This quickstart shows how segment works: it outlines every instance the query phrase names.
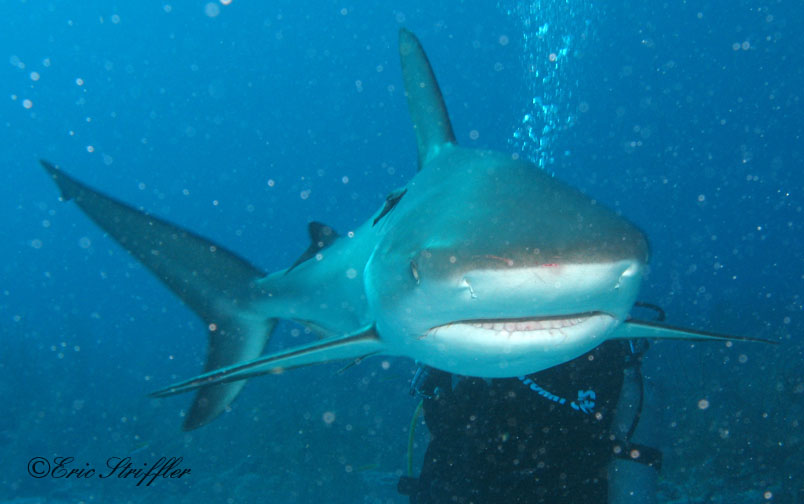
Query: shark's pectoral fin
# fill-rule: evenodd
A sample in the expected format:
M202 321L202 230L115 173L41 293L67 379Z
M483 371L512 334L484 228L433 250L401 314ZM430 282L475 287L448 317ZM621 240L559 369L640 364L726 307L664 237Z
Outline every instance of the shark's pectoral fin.
M704 341L708 340L733 341L748 341L775 344L779 342L757 338L741 336L728 335L671 326L662 323L634 320L629 320L618 326L612 334L608 336L608 339L664 339L685 340Z
M417 138L419 169L423 167L427 161L435 157L445 144L452 144L456 142L443 97L427 57L420 43L414 34L404 28L399 31L399 49L404 83L409 109Z
M249 305L262 294L256 282L264 273L233 253L218 245L187 230L136 209L85 185L64 173L44 159L41 163L58 186L64 199L74 201L90 218L151 271L192 309L210 328L209 351L205 370L209 371L238 362L255 358L261 354L274 326L274 320L256 318L250 312ZM232 401L242 387L241 383L214 387L200 391L184 424L185 429L195 428L213 419Z
M202 387L218 386L221 384L238 383L242 380L256 376L271 373L277 373L294 368L336 360L361 358L384 351L384 347L372 326L353 334L325 339L313 343L292 348L251 360L221 368L175 384L150 394L155 397L162 397L190 391Z

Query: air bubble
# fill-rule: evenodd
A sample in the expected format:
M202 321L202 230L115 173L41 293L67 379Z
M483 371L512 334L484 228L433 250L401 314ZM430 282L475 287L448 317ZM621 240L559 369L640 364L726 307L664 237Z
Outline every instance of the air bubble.
M586 112L589 105L579 106L575 97L581 69L575 63L573 55L594 37L591 19L598 17L591 2L566 2L559 0L548 1L536 0L525 1L503 0L499 5L519 23L523 34L521 67L526 69L525 84L530 93L529 105L524 106L522 124L512 132L511 144L529 160L542 168L554 163L556 155L551 152L559 134L574 125L577 111ZM499 41L503 46L507 41L501 35Z

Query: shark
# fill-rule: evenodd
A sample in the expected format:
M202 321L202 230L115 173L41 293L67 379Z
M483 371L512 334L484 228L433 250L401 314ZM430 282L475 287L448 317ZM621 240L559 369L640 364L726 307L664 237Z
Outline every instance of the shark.
M493 378L522 376L567 362L612 339L750 339L678 327L630 318L650 256L646 235L630 221L532 164L506 153L462 147L457 143L441 91L422 45L413 33L403 28L399 33L399 48L405 93L415 133L419 168L406 185L390 193L377 211L361 226L344 236L320 221L309 223L310 246L287 268L268 274L221 245L89 187L46 160L40 162L60 190L62 200L72 200L92 220L155 275L205 322L208 330L208 351L203 373L154 392L155 397L197 391L182 427L189 431L211 422L237 397L248 378L335 360L354 361L375 355L401 356L459 375ZM278 320L291 320L310 328L319 337L306 344L263 354Z

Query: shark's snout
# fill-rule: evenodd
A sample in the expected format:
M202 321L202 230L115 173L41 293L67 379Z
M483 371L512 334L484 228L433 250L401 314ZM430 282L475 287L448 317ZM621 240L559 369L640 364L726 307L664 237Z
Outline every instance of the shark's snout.
M517 268L472 270L463 275L462 282L475 309L480 308L492 314L497 314L495 318L511 318L533 316L547 317L589 312L600 312L609 314L618 319L623 319L634 301L642 278L643 264L635 260L623 260L618 262L581 264L571 263L547 263Z

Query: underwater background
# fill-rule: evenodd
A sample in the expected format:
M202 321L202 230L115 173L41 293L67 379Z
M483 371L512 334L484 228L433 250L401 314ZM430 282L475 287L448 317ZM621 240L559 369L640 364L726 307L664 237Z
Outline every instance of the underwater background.
M64 204L37 160L47 158L88 184L223 244L268 272L289 266L308 245L306 223L320 219L343 233L356 228L416 171L415 141L402 88L396 44L400 26L417 33L439 78L459 144L518 153L630 218L649 235L653 260L640 299L663 306L672 324L776 340L779 344L656 342L644 365L664 459L659 501L685 503L804 502L804 312L803 156L804 31L801 1L591 2L586 0L350 2L146 1L3 1L0 22L0 371L0 502L28 503L105 502L269 502L400 503L395 480L407 471L408 441L416 400L407 393L414 363L402 358L371 358L344 371L338 362L252 380L228 413L204 428L184 434L179 427L190 396L151 400L147 393L202 370L207 331L195 316L72 204ZM189 476L137 486L133 479L38 479L28 475L29 460L61 456L102 469L108 457L130 457L138 464L179 455ZM272 351L313 338L297 326L282 325L269 345ZM411 439L415 473L428 439L420 419Z

